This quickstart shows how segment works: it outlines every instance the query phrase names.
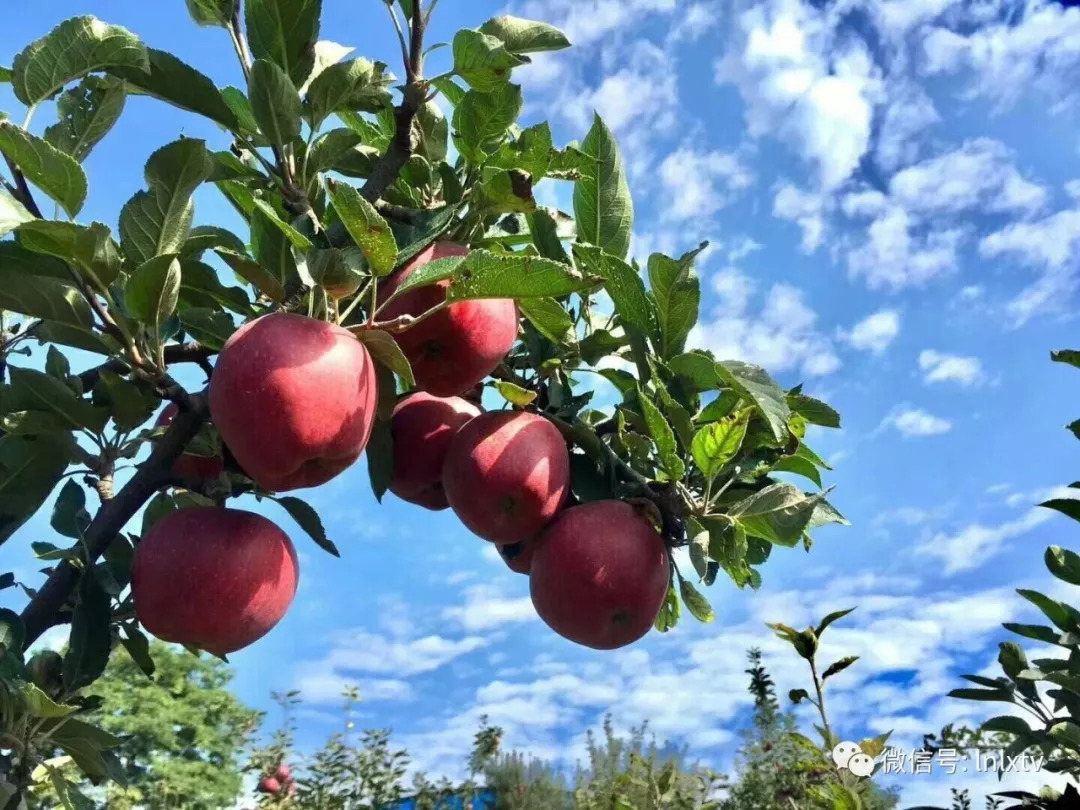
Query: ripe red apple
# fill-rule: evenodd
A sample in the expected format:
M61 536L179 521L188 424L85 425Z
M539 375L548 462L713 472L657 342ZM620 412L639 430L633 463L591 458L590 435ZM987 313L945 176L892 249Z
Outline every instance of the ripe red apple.
M620 501L608 500L591 502L567 509L538 537L533 556L530 579L531 598L538 614L556 633L574 642L597 649L613 649L630 644L644 636L653 625L664 601L669 584L669 555L662 538L645 516L633 507Z
M441 398L419 391L398 403L394 409L391 424L393 444L393 473L389 490L404 500L435 511L447 509L449 505L442 487L442 471L448 447L454 435L469 421L481 413L478 407L459 397Z
M511 571L526 575L530 574L535 541L531 539L513 544L497 546L500 555Z
M272 777L267 777L260 780L256 789L260 792L275 795L279 793L281 789L281 785L279 784L278 780Z
M515 302L510 299L479 299L457 302L395 337L410 362L418 386L432 395L447 397L461 394L491 373L512 348L518 333L518 314ZM433 260L468 255L468 248L448 242L436 242L380 283L377 301L380 306L413 273ZM417 316L443 302L450 282L446 280L404 294L387 305L379 316L380 320L389 320L405 315Z
M279 492L321 485L344 471L359 458L370 436L376 410L377 387L375 367L365 347L348 331L332 324L292 314L270 314L244 325L227 341L219 357L210 383L209 398L210 413L227 446L246 473L264 489Z
M455 435L448 449L442 477L444 490L450 506L466 526L481 538L500 544L516 543L530 539L542 530L562 507L569 492L569 456L563 436L550 421L531 413L508 411L495 411L480 415L469 422Z
M281 783L284 784L291 780L291 768L286 764L282 763L277 768L273 776Z
M212 457L200 456L184 452L173 464L173 473L179 476L188 477L216 479L224 471L224 461L220 455ZM162 412L155 423L158 427L169 424L178 412L178 406L174 403L170 403Z
M150 633L165 641L187 644L221 655L244 648L270 631L285 614L297 590L298 564L293 545L285 533L265 517L246 511L216 507L192 507L173 512L154 523L135 549L131 572L132 588L137 618Z

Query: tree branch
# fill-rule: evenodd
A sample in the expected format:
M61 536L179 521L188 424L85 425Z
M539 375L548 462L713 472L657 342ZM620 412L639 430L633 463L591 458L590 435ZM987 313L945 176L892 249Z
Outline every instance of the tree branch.
M150 457L138 467L137 472L113 498L104 503L85 532L84 538L88 556L87 565L91 564L101 556L115 537L150 497L169 481L173 464L209 416L207 400L204 392L189 396L189 409L177 414L164 435L155 445ZM56 622L56 618L77 585L80 577L80 571L66 561L59 564L21 614L26 633L26 646L30 645Z
M196 363L206 370L209 358L218 351L194 342L180 344L171 344L165 347L165 360L167 365L179 363ZM78 375L84 391L89 390L96 383L102 372L111 371L120 374L126 374L132 372L129 364L119 359L112 359L101 365L87 370Z
M410 27L411 41L409 54L405 66L407 79L401 104L394 110L396 126L395 134L387 150L376 163L360 192L370 203L375 203L397 178L401 170L413 154L413 138L412 127L414 119L425 102L426 87L422 76L423 68L423 41L425 26L420 0L413 3L413 12Z

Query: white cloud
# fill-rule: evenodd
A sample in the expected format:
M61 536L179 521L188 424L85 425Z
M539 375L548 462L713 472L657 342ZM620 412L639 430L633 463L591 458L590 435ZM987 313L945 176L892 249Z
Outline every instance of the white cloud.
M954 534L936 533L915 548L918 553L940 559L945 563L944 574L949 575L976 568L1003 551L1005 541L1027 533L1049 520L1055 513L1043 508L1033 508L1019 518L996 525L970 524Z
M679 15L680 19L674 24L668 36L668 43L673 44L684 40L695 41L699 39L706 33L718 25L720 20L719 5L711 2L696 2L681 11Z
M929 349L921 351L918 361L920 370L924 372L924 382L931 383L951 381L966 387L975 385L985 380L981 362L978 358L948 354Z
M774 216L796 222L802 230L801 250L806 253L813 253L820 245L824 235L826 222L825 217L829 207L829 199L826 195L802 190L790 184L785 184L779 188L774 198L773 209Z
M865 318L853 326L851 330L843 334L844 339L855 349L869 351L875 354L882 354L898 335L900 330L900 313L895 310L883 309Z
M676 0L528 0L520 5L520 14L526 18L546 21L562 29L574 45L580 47L594 42L619 29L634 25L650 14L672 12L676 7Z
M727 261L730 263L735 263L757 251L762 249L763 245L747 235L742 235L726 241L724 246L727 252Z
M538 618L530 598L526 597L508 597L499 589L486 585L477 585L466 589L464 605L444 608L442 616L461 625L466 632L474 632L494 629L505 624L533 621Z
M882 427L893 427L906 438L931 436L945 433L952 429L952 422L933 415L922 409L902 406L889 415L882 423Z
M685 146L666 156L659 166L659 178L668 196L661 210L662 219L685 220L709 216L730 203L739 192L753 184L754 175L738 155L721 151L699 152Z
M919 152L920 135L929 127L940 122L941 118L928 94L917 83L906 81L891 82L888 86L887 101L881 120L875 151L876 162L887 171L892 171L901 166L915 161ZM908 5L910 0L903 0L904 5Z
M904 208L891 204L884 213L872 222L868 229L865 242L851 250L847 257L849 276L863 277L871 289L886 288L895 291L911 286L920 286L940 275L956 270L958 262L957 253L963 234L960 229L918 231L917 224Z
M315 704L332 704L340 701L346 688L354 687L358 689L362 700L366 702L381 702L385 701L402 702L411 700L415 697L412 687L407 681L392 679L383 679L351 678L340 673L321 671L319 665L308 665L302 668L295 686L301 693L304 701Z
M737 359L755 363L775 372L795 370L809 376L823 376L833 372L841 365L831 341L817 329L817 314L804 303L802 290L786 284L775 284L768 290L761 312L755 313L748 308L753 288L748 279L737 270L730 268L713 280L714 289L721 298L721 304L696 325L689 338L690 346L711 350L720 359Z

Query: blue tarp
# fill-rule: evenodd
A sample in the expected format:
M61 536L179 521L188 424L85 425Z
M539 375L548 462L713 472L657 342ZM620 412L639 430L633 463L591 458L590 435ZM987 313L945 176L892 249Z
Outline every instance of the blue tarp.
M449 796L442 798L436 806L438 810L464 810L466 801L470 802L473 810L494 810L495 804L495 791L490 789L479 791L468 798L459 796ZM386 806L381 810L416 810L416 798L410 797L391 805Z

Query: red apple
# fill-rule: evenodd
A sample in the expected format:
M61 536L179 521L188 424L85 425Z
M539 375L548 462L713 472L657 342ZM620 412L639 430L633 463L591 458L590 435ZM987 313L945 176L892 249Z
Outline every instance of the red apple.
M191 507L174 512L154 522L135 549L131 572L132 588L137 618L150 633L165 641L192 645L219 655L242 649L268 633L286 613L296 591L299 567L293 546L286 534L266 517L246 511L216 507Z
M447 397L461 394L489 375L509 352L518 336L518 316L516 304L512 299L477 299L457 302L406 331L395 335L400 347L409 360L418 386L432 395ZM436 242L380 283L377 302L381 305L413 273L433 260L468 255L468 248L453 243ZM389 303L379 316L379 320L389 320L405 315L417 316L443 302L450 282L447 280L408 292Z
M332 324L292 314L270 314L244 325L227 341L217 361L209 391L209 409L224 441L244 471L264 489L279 492L321 485L344 471L360 457L369 438L376 412L377 385L374 365L365 347L348 331Z
M497 546L500 555L511 571L522 574L528 575L530 572L535 543L535 540L527 540L519 543Z
M630 644L644 636L653 625L663 604L669 585L669 555L661 536L645 516L633 507L620 501L608 500L591 502L564 510L538 539L532 561L530 584L531 597L538 614L556 633L574 642L597 649L613 649Z
M282 763L277 768L273 776L281 783L284 784L291 780L291 768L286 764Z
M174 474L185 477L217 479L224 471L224 461L220 455L212 457L200 456L184 452L174 463L172 469ZM178 406L174 403L170 403L162 412L155 423L158 427L169 424L178 412Z
M442 469L450 442L461 427L482 412L478 407L459 397L439 398L424 392L419 392L398 403L394 409L391 424L393 447L393 473L389 490L405 501L436 511L449 507L442 485Z
M275 795L279 793L281 789L281 786L277 779L271 777L267 777L260 780L256 789L260 792Z
M496 411L483 414L468 422L454 437L447 452L442 479L447 500L456 514L472 532L482 538L500 544L516 543L532 538L548 524L565 502L569 489L569 455L563 437L550 421L529 412Z

